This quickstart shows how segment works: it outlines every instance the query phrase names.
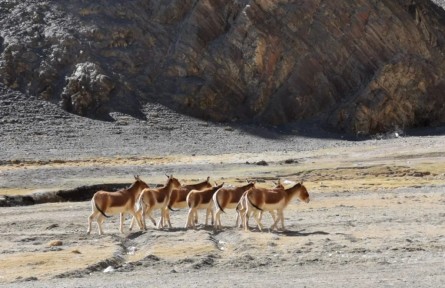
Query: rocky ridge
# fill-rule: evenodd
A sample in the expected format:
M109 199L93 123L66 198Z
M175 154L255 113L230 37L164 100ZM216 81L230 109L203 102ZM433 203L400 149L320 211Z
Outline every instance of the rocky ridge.
M429 0L409 1L405 0L315 1L272 1L266 0L200 1L187 0L155 1L64 1L63 5L58 1L13 0L0 3L0 80L8 87L56 104L68 111L83 116L113 120L109 112L120 111L144 119L149 115L141 108L147 103L160 103L180 112L215 121L234 121L263 123L275 125L306 119L313 120L342 132L369 134L414 127L444 124L443 91L445 87L444 76L445 15L443 9Z

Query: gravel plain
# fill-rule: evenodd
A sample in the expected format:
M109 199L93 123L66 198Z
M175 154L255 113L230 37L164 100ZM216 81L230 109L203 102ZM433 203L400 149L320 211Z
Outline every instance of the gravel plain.
M86 235L87 218L91 210L89 201L51 203L0 208L0 287L120 287L137 286L192 287L208 285L220 287L262 287L291 285L297 287L441 287L445 281L445 160L443 128L384 135L358 141L338 134L324 132L313 124L268 127L244 126L231 123L217 124L180 115L157 104L146 105L143 112L148 118L137 119L129 115L113 113L114 123L83 118L61 111L56 105L25 97L15 92L3 91L0 102L0 195L21 195L102 183L131 183L133 175L138 174L151 185L164 183L166 174L173 174L185 183L197 182L210 176L213 181L239 185L247 179L254 179L261 186L270 186L280 178L286 185L303 179L312 200L307 204L293 200L285 211L286 231L260 231L251 224L251 232L246 232L235 227L235 212L230 210L222 216L224 228L218 232L202 224L204 215L200 214L200 224L196 230L183 230L187 211L172 212L173 229L136 231L119 234L117 216L105 222L105 235ZM271 226L270 215L264 215L265 226Z

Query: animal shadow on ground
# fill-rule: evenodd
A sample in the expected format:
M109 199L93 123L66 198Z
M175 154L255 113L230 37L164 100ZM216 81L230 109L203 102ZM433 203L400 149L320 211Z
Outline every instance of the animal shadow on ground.
M304 237L312 235L329 235L330 233L323 231L306 232L289 230L284 230L286 231L275 231L274 233L280 234L293 237L304 236Z
M229 231L242 231L242 229L237 227L229 226L223 226L219 229L215 229L214 227L210 227L210 228L205 230L212 232L214 236L224 232Z
M147 230L134 232L130 232L130 233L126 238L131 239L129 240L134 239L144 234L156 232L175 232L191 230L199 231L197 230L213 231L213 227L209 226L207 226L201 225L203 226L198 225L195 229L191 228L177 227L166 228L166 227L160 229L154 228L148 228Z
M212 232L214 231L213 223L212 225L207 225L207 226L202 224L198 224L195 229L191 228L188 228L188 230L202 230Z
M127 235L126 238L130 240L132 240L136 238L137 238L143 234L144 234L144 231L139 231L135 232L129 232L131 233Z
M169 232L176 232L183 231L192 230L194 229L189 229L182 227L172 227L170 228L166 228L162 229L162 231Z

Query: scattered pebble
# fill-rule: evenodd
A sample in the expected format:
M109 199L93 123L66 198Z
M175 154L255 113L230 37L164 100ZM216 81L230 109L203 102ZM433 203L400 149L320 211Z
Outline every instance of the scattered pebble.
M52 247L61 246L63 245L63 242L60 240L54 240L48 243L48 247Z
M39 279L37 277L31 276L33 277L29 277L22 280L25 281L27 282L28 281L36 281Z
M50 230L58 227L60 226L57 224L53 224L51 225L47 227L46 226L46 230Z
M268 166L269 165L265 160L261 160L261 161L256 162L256 165L263 166Z

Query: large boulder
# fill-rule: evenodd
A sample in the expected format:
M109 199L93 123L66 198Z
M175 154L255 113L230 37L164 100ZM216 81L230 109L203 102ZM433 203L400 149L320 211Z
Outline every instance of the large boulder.
M115 87L114 82L107 76L103 74L102 69L93 63L87 62L77 64L71 76L67 77L67 82L62 92L62 107L69 111L74 112L80 115L90 115L101 114L100 111L104 105L107 105L110 98L110 93Z

